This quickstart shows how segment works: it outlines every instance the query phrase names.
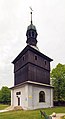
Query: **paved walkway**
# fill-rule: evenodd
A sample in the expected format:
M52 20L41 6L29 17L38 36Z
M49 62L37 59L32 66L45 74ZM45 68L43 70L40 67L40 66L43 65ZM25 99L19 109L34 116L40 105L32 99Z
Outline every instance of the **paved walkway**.
M1 112L5 112L15 110L21 110L23 108L20 106L13 107L15 106L10 106L4 109L5 110L0 110L0 114Z
M0 110L0 114L2 112L6 112L10 110Z

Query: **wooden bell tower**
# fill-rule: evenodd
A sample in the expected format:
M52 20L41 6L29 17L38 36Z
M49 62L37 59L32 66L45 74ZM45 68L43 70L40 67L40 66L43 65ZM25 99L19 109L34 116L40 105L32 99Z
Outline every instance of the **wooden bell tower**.
M27 45L22 51L14 60L12 63L14 64L14 85L17 85L22 83L28 81L36 82L50 85L50 63L52 60L52 59L45 55L41 53L37 47L37 34L38 36L36 28L33 24L32 21L32 11L31 13L31 24L28 26L26 34L27 38L26 42L27 44Z

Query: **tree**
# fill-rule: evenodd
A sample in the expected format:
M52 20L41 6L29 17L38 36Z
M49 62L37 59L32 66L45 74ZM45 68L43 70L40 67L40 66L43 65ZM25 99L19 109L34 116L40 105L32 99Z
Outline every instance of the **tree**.
M65 100L65 65L63 65L59 63L56 67L56 68L53 69L51 73L51 76L52 84L54 87L54 100L59 100L57 101L61 100Z
M2 87L2 89L0 91L0 102L4 104L10 104L11 100L11 92L9 88L5 86L6 87Z

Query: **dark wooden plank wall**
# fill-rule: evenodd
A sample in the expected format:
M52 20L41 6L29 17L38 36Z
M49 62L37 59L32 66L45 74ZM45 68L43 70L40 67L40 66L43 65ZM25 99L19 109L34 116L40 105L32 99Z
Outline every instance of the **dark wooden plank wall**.
M31 81L33 81L46 84L50 84L50 62L46 59L42 57L41 57L38 55L28 50L14 65L14 85L15 85L19 84L28 80ZM36 56L36 60L35 58Z
M49 71L34 65L30 64L29 63L28 70L28 80L32 81L46 84L50 84L50 72Z
M50 70L50 62L44 58L39 56L39 55L32 53L34 52L28 51L28 62L34 63L34 64L44 68L48 70ZM35 56L37 56L37 60L35 60ZM46 61L46 65L45 63Z
M28 63L28 52L26 52L14 65L14 72L15 72L21 68L27 63Z
M16 72L15 71L14 78L14 85L15 85L19 84L28 80L28 65L27 65L23 67Z

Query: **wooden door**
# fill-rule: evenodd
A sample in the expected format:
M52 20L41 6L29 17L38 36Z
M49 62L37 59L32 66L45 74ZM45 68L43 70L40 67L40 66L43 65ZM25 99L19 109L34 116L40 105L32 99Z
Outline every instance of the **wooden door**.
M20 97L18 97L18 107L20 104Z

